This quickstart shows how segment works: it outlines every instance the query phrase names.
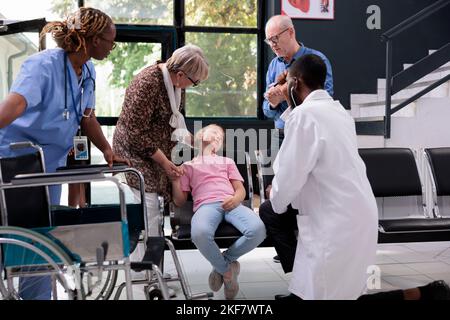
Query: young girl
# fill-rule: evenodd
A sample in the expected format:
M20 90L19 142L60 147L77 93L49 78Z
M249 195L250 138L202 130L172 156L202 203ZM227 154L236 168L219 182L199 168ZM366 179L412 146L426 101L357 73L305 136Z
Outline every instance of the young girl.
M192 160L183 165L184 173L183 177L172 180L173 200L176 206L182 206L186 200L188 192L191 192L194 202L194 215L191 222L191 234L192 240L201 253L212 265L213 269L209 276L209 287L216 292L224 285L224 291L226 299L234 299L240 289L237 280L240 269L238 258L258 246L266 237L265 226L258 216L249 208L241 204L246 195L242 178L233 160L225 157L218 156L217 152L223 144L224 132L222 128L216 125L210 125L198 131L195 137L195 145L200 148L200 154ZM223 254L214 240L214 236L218 225L224 220L231 224L241 232L242 236L233 243Z

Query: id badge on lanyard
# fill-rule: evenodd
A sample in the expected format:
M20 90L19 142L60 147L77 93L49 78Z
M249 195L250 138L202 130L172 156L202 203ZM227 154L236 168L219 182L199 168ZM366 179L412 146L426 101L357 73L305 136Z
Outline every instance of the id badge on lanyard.
M88 141L88 140L87 136L82 136L81 134L81 130L79 130L79 135L74 136L73 140L74 158L76 160L89 160Z

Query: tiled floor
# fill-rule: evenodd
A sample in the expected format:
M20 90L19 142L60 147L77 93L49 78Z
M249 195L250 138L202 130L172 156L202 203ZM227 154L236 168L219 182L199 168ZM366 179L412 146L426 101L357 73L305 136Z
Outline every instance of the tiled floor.
M450 242L430 242L426 243L390 244L382 244L378 246L376 262L381 271L381 288L370 290L369 293L374 292L409 288L426 284L432 281L441 279L450 284ZM274 263L272 259L275 254L274 248L258 248L240 258L241 268L241 273L239 277L240 289L237 299L248 299L269 300L274 299L274 294L287 294L290 275L285 275L280 264ZM208 261L196 250L179 250L178 254L187 277L187 281L193 293L197 293L210 291L207 282L211 267ZM165 273L176 274L175 269L168 252L166 252ZM169 285L177 294L174 299L185 299L178 282L174 282ZM143 286L135 286L133 291L135 299L144 299ZM214 299L224 299L223 290L214 294ZM166 221L166 234L170 234L170 222ZM255 196L255 209L259 204L259 199ZM105 200L103 195L105 203L111 203L109 199ZM125 298L124 291L121 298ZM122 275L118 276L123 279Z
M384 244L378 245L377 258L377 265L381 270L381 288L368 291L374 292L398 289L404 289L426 284L434 280L442 279L450 284L450 242L436 242L432 243ZM237 299L250 300L273 300L275 294L287 294L290 275L284 275L280 265L271 261L275 253L274 248L257 248L240 259L241 267L241 273L239 277L240 289ZM196 250L178 250L178 255L181 261L192 292L197 293L209 291L207 280L211 268L207 260ZM165 272L175 275L175 269L168 252L166 260ZM174 282L169 285L178 295L173 299L185 299L178 283ZM143 299L142 287L138 286L134 288L135 299ZM214 294L214 299L224 299L223 290Z

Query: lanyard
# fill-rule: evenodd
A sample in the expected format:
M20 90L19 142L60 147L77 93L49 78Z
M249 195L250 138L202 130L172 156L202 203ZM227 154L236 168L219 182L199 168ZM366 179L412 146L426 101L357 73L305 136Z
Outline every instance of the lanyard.
M80 106L79 109L82 114L82 105L84 89L84 82L89 79L93 81L93 88L95 92L95 81L92 77L89 67L86 64L86 68L89 74L88 78L82 80L80 87L80 93L78 99L75 99L69 68L67 66L67 53L64 53L64 71L65 103L63 116L65 120L69 120L69 113L67 101L67 76L69 76L70 82L69 84L72 98L73 108L77 117L78 124L80 125L81 119L80 114L77 108L77 100Z

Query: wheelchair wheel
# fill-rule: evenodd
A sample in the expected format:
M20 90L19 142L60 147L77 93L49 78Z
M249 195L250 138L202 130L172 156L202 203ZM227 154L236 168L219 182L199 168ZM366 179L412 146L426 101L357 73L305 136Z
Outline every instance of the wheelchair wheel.
M48 238L36 232L26 229L14 227L0 227L0 263L1 271L0 288L1 300L65 300L82 299L81 290L78 290L80 282L79 270L68 255L57 245Z
M118 270L104 270L102 273L100 283L93 285L88 283L90 282L88 272L82 272L82 287L84 294L86 300L108 300L111 296L115 288L117 282L118 274ZM109 265L114 265L118 263L114 262Z
M164 299L162 293L160 289L159 289L153 288L155 289L150 290L148 294L149 301L150 300L162 300Z

